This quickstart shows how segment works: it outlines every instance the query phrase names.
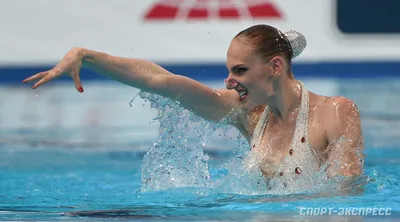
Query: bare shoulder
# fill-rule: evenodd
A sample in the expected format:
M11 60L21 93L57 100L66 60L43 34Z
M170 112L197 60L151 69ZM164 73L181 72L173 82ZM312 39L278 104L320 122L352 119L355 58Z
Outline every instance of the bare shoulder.
M358 117L359 115L359 110L355 102L352 100L348 98L341 96L334 96L332 97L327 97L326 101L324 105L324 112L330 117Z
M214 90L219 94L221 95L218 95L223 97L223 98L236 106L239 106L239 103L237 101L238 95L234 90L222 89L217 89L219 90Z
M336 96L334 97L329 97L326 101L324 108L324 122L325 128L327 133L328 141L332 141L336 140L340 137L343 136L352 138L353 140L357 140L362 137L361 121L360 116L359 110L357 106L354 101L348 98L340 96Z
M341 96L327 96L321 95L311 92L310 93L310 105L311 107L318 108L325 114L334 112L334 113L341 112L354 111L358 110L356 105L355 102L348 98Z
M222 98L222 103L229 104L230 107L233 107L227 117L229 118L232 125L239 129L242 133L246 133L247 129L246 124L247 126L247 120L250 112L246 110L242 109L241 105L240 105L237 92L233 90L223 89L218 89L220 90L216 90L217 95Z
M310 108L315 111L315 115L318 122L322 124L327 133L332 132L344 131L347 128L360 128L360 123L361 123L359 110L355 102L348 98L341 96L323 96L312 93L310 95Z

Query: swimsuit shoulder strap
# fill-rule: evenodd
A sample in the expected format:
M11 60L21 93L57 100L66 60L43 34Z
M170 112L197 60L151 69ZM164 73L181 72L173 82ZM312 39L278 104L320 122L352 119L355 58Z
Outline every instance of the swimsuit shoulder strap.
M258 146L261 141L263 135L267 124L269 120L270 114L270 108L267 106L266 106L255 128L252 135L251 142L251 147L256 146Z
M300 81L299 81L301 85L302 91L302 96L300 108L299 112L297 117L295 130L292 141L291 148L294 150L298 149L302 149L302 152L307 152L311 151L314 155L316 153L315 152L311 147L309 135L309 123L310 119L309 114L310 110L309 105L310 101L309 97L309 93L302 82Z

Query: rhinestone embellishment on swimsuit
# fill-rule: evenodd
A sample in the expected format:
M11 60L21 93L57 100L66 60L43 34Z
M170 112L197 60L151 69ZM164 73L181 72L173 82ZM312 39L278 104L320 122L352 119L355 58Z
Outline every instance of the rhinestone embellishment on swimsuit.
M302 87L301 103L299 113L296 119L296 124L291 142L288 148L285 152L286 154L281 164L278 165L276 169L276 173L274 177L270 179L270 183L268 186L273 188L276 186L284 188L286 189L284 190L277 189L276 192L280 193L290 192L288 193L299 192L313 186L313 171L318 167L315 155L315 151L312 149L309 139L309 126L310 128L309 119L309 95L303 84L300 81L301 89ZM272 114L271 110L267 105L261 117L254 130L251 142L251 148L254 144L257 148L262 148L261 143L264 133L268 126L269 120Z

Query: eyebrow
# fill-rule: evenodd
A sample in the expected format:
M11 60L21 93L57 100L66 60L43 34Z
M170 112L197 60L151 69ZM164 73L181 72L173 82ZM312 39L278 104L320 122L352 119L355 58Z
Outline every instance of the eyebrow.
M244 66L244 64L239 64L234 66L230 69L232 70L236 69L242 66Z

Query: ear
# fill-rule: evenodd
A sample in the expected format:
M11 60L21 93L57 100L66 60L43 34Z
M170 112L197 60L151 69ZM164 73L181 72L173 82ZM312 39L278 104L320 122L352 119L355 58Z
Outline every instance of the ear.
M284 73L284 68L285 62L283 58L279 56L274 56L270 61L271 66L273 70L273 75L277 76Z

